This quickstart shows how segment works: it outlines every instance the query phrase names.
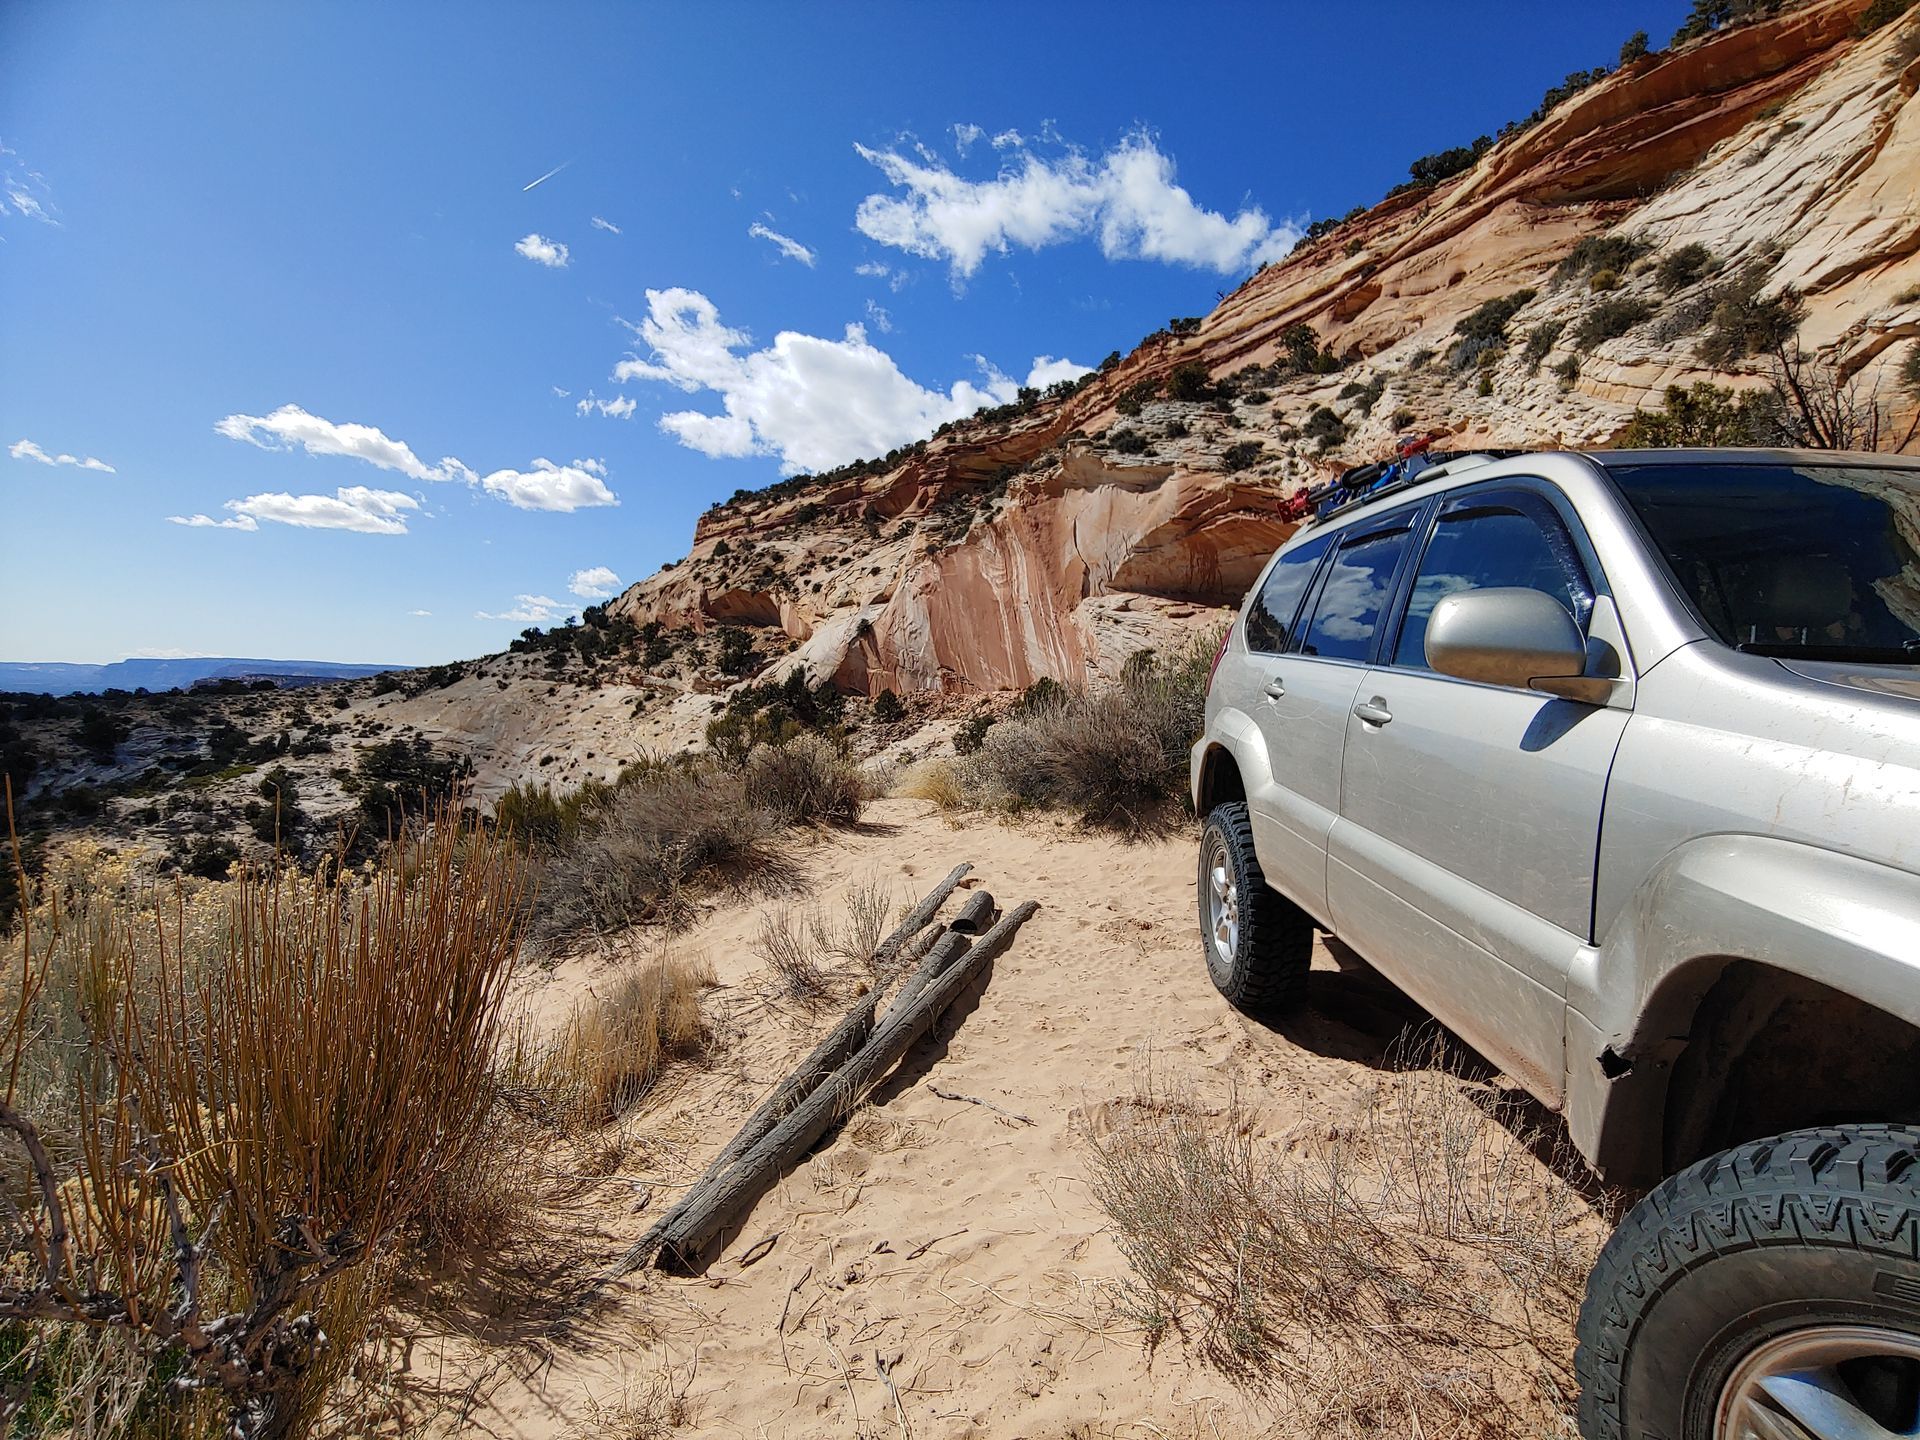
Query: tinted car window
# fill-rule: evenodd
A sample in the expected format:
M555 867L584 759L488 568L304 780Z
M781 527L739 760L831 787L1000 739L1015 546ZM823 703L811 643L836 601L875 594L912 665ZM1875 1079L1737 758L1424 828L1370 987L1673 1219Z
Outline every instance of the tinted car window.
M1433 607L1447 595L1473 589L1504 587L1528 588L1546 593L1565 606L1576 623L1583 626L1592 598L1563 526L1542 502L1537 506L1490 500L1460 504L1440 517L1416 575L1394 655L1395 665L1428 669L1423 645Z
M1723 643L1757 654L1891 664L1920 664L1920 476L1892 467L1757 462L1750 464L1645 464L1610 467L1609 473L1644 525L1699 615Z
M1256 651L1279 653L1284 651L1293 633L1295 616L1320 559L1328 547L1331 537L1321 537L1285 554L1273 567L1247 615L1246 636L1248 647Z
M1367 532L1343 543L1334 557L1318 594L1300 653L1327 658L1366 659L1371 651L1373 638L1401 556L1410 536L1405 527Z

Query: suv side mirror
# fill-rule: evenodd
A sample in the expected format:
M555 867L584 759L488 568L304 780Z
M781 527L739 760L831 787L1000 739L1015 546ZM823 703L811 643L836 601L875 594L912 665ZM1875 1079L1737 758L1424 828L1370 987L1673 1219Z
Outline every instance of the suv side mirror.
M1565 606L1543 592L1527 588L1505 587L1462 591L1442 597L1434 607L1425 635L1426 662L1437 672L1472 681L1524 689L1536 681L1582 677L1586 668L1586 643Z

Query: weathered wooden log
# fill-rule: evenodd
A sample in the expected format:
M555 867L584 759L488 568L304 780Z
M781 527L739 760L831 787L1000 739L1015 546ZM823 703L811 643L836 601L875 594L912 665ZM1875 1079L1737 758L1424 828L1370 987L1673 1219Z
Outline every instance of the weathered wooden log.
M969 862L961 862L930 893L914 906L902 920L897 928L876 947L871 963L876 970L890 963L928 924L960 882L972 870Z
M945 928L916 968L902 984L876 1027L881 1028L895 1021L910 1008L920 993L946 969L966 954L972 943L972 937L958 934Z
M996 912L996 905L991 894L983 890L974 892L966 901L947 927L954 932L969 935L979 935L991 926Z
M600 1279L604 1281L618 1278L647 1263L658 1250L662 1233L709 1192L721 1176L830 1075L862 1048L875 1029L876 995L869 993L855 1002L842 1020L757 1108L697 1181ZM918 942L925 927L972 867L965 861L953 869L926 897L919 901L875 951L876 965ZM938 932L928 938L929 946L937 941Z
M1019 927L1038 910L1030 900L1016 907L957 959L946 965L904 1009L896 1001L863 1049L830 1080L808 1096L712 1187L696 1206L688 1206L662 1236L657 1262L696 1270L717 1237L740 1218L776 1178L805 1155L833 1123L847 1116L993 959L1008 947ZM936 952L949 948L944 940Z
M604 1279L616 1279L648 1263L657 1251L663 1235L688 1209L697 1206L723 1175L790 1112L864 1046L875 1028L876 997L871 991L856 1001L845 1016L752 1114L692 1187L605 1273Z

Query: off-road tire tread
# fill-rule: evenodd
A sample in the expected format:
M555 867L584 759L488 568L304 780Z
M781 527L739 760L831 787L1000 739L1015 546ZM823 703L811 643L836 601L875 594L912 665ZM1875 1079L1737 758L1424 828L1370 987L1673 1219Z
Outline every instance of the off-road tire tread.
M1248 808L1244 801L1229 801L1217 806L1206 819L1223 829L1237 873L1236 881L1241 899L1241 928L1249 960L1232 986L1219 988L1232 1005L1250 1014L1264 1016L1281 1014L1305 1001L1313 944L1313 923L1299 907L1267 885L1255 853ZM1203 925L1202 945L1213 944Z
M1659 1295L1696 1268L1728 1253L1770 1246L1850 1248L1912 1261L1920 1258L1920 1127L1908 1125L1851 1125L1796 1131L1743 1144L1698 1162L1661 1183L1633 1208L1604 1247L1589 1282L1577 1323L1580 1434L1587 1440L1626 1440L1620 1393L1629 1352L1640 1322Z

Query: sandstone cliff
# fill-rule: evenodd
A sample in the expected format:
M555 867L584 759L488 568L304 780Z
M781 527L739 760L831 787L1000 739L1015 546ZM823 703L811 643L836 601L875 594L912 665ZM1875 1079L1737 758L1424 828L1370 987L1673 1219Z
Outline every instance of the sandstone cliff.
M1847 379L1885 413L1891 450L1913 421L1912 376L1899 373L1920 334L1920 64L1915 18L1857 35L1865 0L1814 0L1785 14L1637 60L1491 149L1464 175L1395 195L1249 279L1187 334L1158 333L1071 395L966 424L869 473L847 473L716 508L701 520L689 558L631 588L611 606L616 615L696 635L724 622L753 627L782 664L857 693L974 693L1112 673L1135 651L1215 622L1290 528L1275 515L1276 497L1388 449L1396 433L1425 430L1463 444L1605 446L1671 385L1708 380L1737 389L1761 383L1761 360L1699 355L1731 275L1752 299L1801 295L1799 342L1827 375ZM643 724L660 744L686 738L710 707L692 671ZM1508 312L1464 338L1456 327L1504 296ZM1691 245L1697 265L1661 263Z

